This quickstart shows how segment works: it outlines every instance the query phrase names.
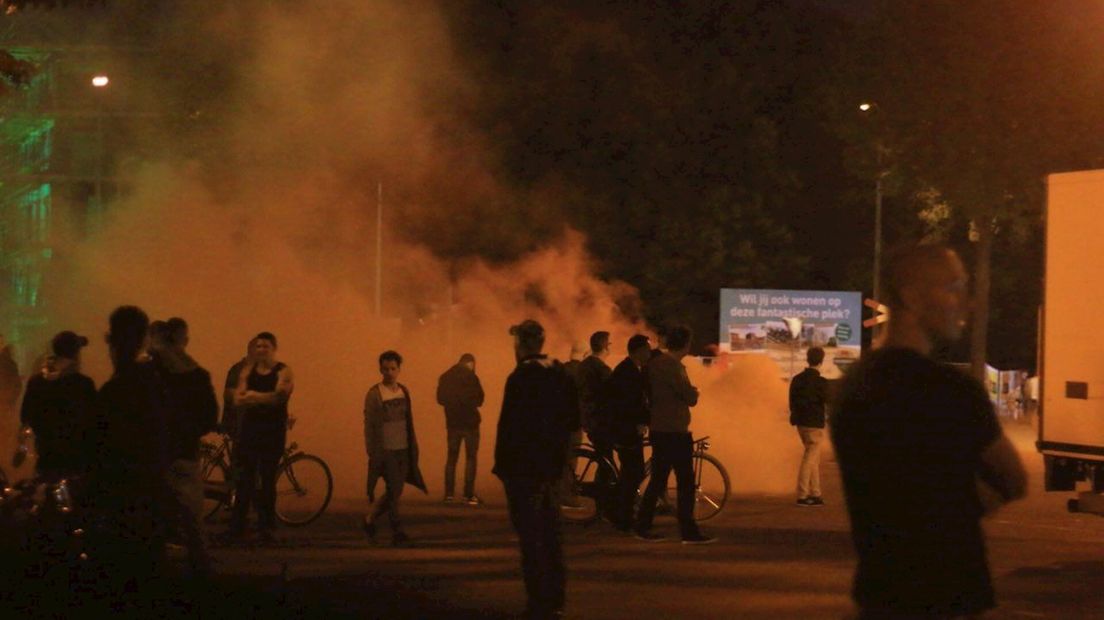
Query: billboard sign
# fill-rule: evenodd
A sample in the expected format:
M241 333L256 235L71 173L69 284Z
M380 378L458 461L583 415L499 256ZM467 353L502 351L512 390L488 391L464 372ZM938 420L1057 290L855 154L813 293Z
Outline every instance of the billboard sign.
M861 352L862 293L858 292L749 289L721 289L720 350L736 354L765 354L778 362L782 375L789 377L804 368L806 351L813 346L823 347L827 356L820 372L827 378L838 378L846 367L858 359Z

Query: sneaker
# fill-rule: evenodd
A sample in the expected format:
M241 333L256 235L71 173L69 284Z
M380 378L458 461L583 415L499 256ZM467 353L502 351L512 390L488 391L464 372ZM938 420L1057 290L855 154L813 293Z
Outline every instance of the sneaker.
M407 534L400 530L393 533L392 546L405 548L412 547L413 543Z
M569 499L561 501L560 505L561 509L568 510L579 510L584 508L581 502L576 499Z
M633 535L636 539L648 542L662 542L667 540L665 536L651 531L641 530L636 530Z
M796 500L796 505L801 507L805 507L812 506L811 498L800 498Z
M824 506L825 504L823 500L820 496L811 496L806 498L807 506Z
M451 504L456 502L455 497L451 495L446 495L443 500L444 505L445 504Z
M483 500L477 496L473 495L465 498L463 502L470 506L478 506L483 504Z
M681 542L685 545L706 545L716 543L718 539L716 537L708 536L700 532L684 537L683 537Z

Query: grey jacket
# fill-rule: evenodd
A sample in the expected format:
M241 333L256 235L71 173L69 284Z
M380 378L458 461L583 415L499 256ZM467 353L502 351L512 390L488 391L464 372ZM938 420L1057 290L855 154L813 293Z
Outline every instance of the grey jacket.
M383 444L383 400L377 383L367 392L364 405L364 434L366 450L369 462L368 469L367 492L370 501L374 501L375 486L384 473ZM408 402L407 430L409 445L409 469L407 473L406 482L425 492L428 492L422 475L418 466L418 448L413 423L412 405L408 389L403 384L398 384Z

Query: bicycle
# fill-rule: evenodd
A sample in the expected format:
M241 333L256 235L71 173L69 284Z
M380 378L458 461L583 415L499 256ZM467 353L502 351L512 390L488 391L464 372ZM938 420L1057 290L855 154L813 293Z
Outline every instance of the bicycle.
M582 507L563 511L564 519L570 522L585 524L592 523L602 515L598 505L614 492L619 476L619 469L611 460L600 455L592 444L584 442L572 452L576 462L573 490ZM695 497L694 516L697 521L705 521L719 514L729 498L731 490L730 478L723 464L715 457L707 453L709 445L707 436L694 441L693 460L695 483ZM670 476L666 493L659 497L657 513L672 513L677 490L674 476ZM637 491L637 501L639 502L650 480L654 461L650 457L645 464L645 476ZM598 476L603 469L608 475ZM650 446L650 442L646 439L643 445Z
M299 451L297 442L292 442L286 447L277 467L276 498L276 517L283 524L293 527L305 526L319 518L325 511L332 498L333 486L332 474L327 464L319 457ZM223 434L219 443L201 442L201 475L204 482L204 515L209 521L222 509L229 509L233 502L235 482L230 474L229 458L231 441L228 435Z

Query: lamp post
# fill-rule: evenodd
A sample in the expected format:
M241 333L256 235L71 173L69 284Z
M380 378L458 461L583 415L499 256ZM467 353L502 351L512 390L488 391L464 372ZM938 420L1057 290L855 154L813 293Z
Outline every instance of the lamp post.
M94 188L96 221L102 214L103 206L103 171L104 163L103 92L110 83L109 77L99 73L91 79L91 84L99 92L95 92L96 108L96 132L95 183Z
M881 295L881 260L883 244L882 230L883 226L883 199L882 180L885 175L883 158L884 150L880 140L875 144L876 156L875 189L874 253L873 270L873 298L880 303L882 302ZM859 104L858 109L865 115L871 115L879 109L876 103L867 101Z

